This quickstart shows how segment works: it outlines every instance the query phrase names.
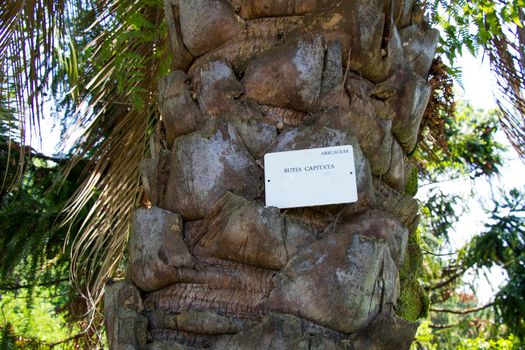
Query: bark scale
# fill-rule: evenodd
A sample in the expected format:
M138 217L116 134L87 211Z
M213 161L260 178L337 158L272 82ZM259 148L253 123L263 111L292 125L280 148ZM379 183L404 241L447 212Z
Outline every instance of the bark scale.
M152 144L152 158L142 161L143 184L153 207L136 211L129 243L129 281L107 284L105 314L110 349L132 349L408 349L418 326L396 316L400 295L400 273L407 256L407 243L418 224L418 206L414 199L404 194L406 185L415 168L405 156L415 148L419 126L430 94L427 78L439 35L422 20L420 9L410 0L182 0L164 2L175 70L159 83L158 105L164 121ZM359 198L357 203L285 210L264 206L263 155L270 152L348 144L354 147Z

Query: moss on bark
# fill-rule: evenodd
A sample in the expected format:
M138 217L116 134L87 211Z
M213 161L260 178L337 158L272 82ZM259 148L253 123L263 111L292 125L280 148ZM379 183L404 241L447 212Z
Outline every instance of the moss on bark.
M423 258L420 246L417 241L418 239L417 234L411 237L407 249L407 251L403 265L400 271L401 290L398 302L398 306L397 315L408 321L414 322L421 318L427 317L429 308L429 297L417 279L421 276Z

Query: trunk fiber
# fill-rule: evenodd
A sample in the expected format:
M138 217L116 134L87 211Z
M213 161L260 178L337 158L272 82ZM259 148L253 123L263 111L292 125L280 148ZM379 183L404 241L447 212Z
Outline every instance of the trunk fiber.
M152 156L141 164L143 183L152 208L136 210L130 238L128 281L107 283L105 313L110 349L408 349L418 326L398 316L407 307L405 285L412 286L408 307L415 318L424 312L424 297L416 284L405 283L402 270L411 271L406 262L416 260L408 243L418 224L418 206L407 188L416 171L406 156L416 147L419 126L431 92L427 77L438 40L438 31L428 28L414 0L165 0L165 7L173 59L173 71L159 82L158 104L163 120L152 142ZM354 149L359 200L355 203L283 210L264 206L263 154L270 152L351 144Z

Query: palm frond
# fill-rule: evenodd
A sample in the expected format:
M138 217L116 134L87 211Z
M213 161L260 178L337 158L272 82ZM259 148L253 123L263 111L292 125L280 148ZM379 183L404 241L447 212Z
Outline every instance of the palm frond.
M33 137L37 136L37 141L41 143L40 125L44 115L44 102L48 99L51 85L60 90L73 89L77 81L58 80L55 76L75 74L78 63L75 59L73 42L66 29L78 6L88 6L88 0L14 0L0 2L0 99L3 105L3 110L9 110L9 114L15 117L15 122L9 124L8 131L9 143L21 145L16 164L16 176L8 183L2 180L2 186L8 190L18 186L24 172L25 146L31 143ZM63 46L67 47L60 57L57 53Z
M496 73L498 89L496 95L497 103L503 113L501 114L500 119L501 124L509 140L523 161L525 161L525 46L525 16L523 8L519 9L521 25L516 24L512 28L508 27L505 35L502 33L493 37L490 43L486 48L489 55L492 70Z
M30 126L38 126L41 113L41 91L47 86L47 75L51 68L51 60L55 37L55 33L63 24L63 2L54 0L42 1L31 0L27 1L16 0L8 2L3 2L0 14L0 21L2 25L0 31L0 53L3 77L1 87L3 93L11 83L16 96L14 102L19 113L29 113ZM24 126L26 118L20 118Z
M67 216L65 223L73 222L87 210L87 215L79 232L70 232L71 256L71 278L88 302L90 321L95 319L96 307L102 297L105 280L116 273L124 253L132 210L139 205L142 194L139 172L139 163L147 150L147 143L157 117L155 100L156 78L162 71L163 48L167 45L165 32L162 28L163 10L159 1L136 1L133 5L121 0L106 3L106 8L99 14L98 22L103 18L105 30L88 45L93 64L90 68L91 80L85 86L83 106L87 106L78 119L79 126L89 124L77 153L78 160L89 155L91 162L86 171L85 181L72 198L66 210ZM112 10L112 16L106 13L108 8Z
M3 112L9 110L18 117L16 123L9 123L9 131L24 150L25 138L39 128L43 113L44 96L51 91L71 105L74 113L66 118L67 124L74 120L74 126L83 131L83 136L75 143L76 154L66 173L81 159L90 160L83 174L85 179L65 208L66 218L62 224L70 225L85 216L80 232L74 232L71 225L66 243L71 252L71 279L86 299L89 307L88 318L93 321L96 315L96 306L101 299L106 278L115 274L125 250L130 216L142 196L139 174L139 163L147 149L147 140L157 118L155 102L156 77L164 73L168 66L164 49L167 47L166 30L162 21L164 17L161 0L27 0L13 0L0 2L0 98ZM17 178L23 175L23 152L16 152L19 156Z
M73 197L67 210L69 221L73 222L75 218L88 208L90 208L79 232L71 233L74 238L72 242L71 273L72 280L88 301L91 313L95 312L96 307L102 295L103 286L107 278L114 274L124 253L131 212L139 203L141 192L138 165L144 154L148 127L150 120L145 113L138 113L134 111L129 111L118 117L119 121L111 133L94 155L94 159L98 160L82 185Z

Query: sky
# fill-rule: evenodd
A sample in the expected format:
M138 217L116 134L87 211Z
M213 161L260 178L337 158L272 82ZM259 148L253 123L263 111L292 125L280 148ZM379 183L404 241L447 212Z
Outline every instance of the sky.
M33 133L30 136L30 141L29 143L33 149L37 150L37 151L50 156L55 155L58 146L60 142L60 126L59 121L54 119L50 114L46 112L51 110L51 106L46 106L51 102L45 102L43 107L44 111L43 117L41 121L41 139Z

